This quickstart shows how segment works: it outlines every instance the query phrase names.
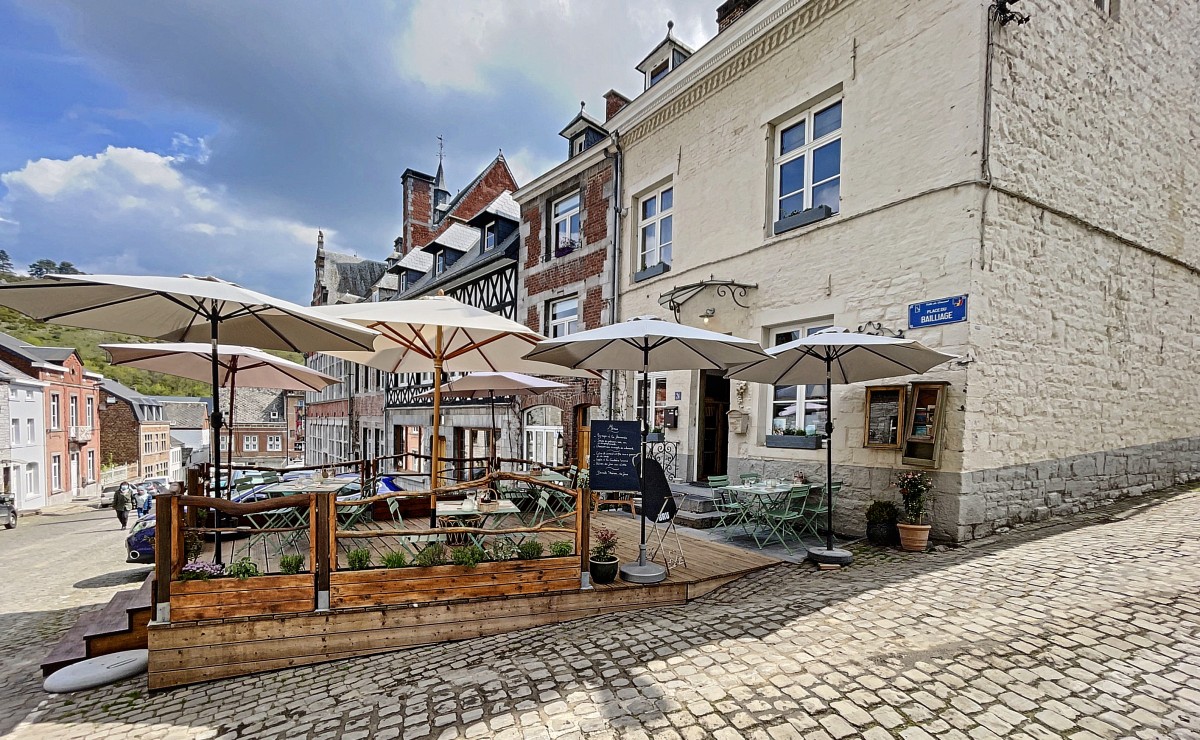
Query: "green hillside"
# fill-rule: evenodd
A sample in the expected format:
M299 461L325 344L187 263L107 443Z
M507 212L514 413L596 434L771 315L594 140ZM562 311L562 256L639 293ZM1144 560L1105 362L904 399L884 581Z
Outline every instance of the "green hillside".
M110 366L106 352L99 348L99 344L139 342L147 341L142 337L46 324L29 318L11 309L0 307L0 330L30 344L74 348L83 360L88 369L102 374L147 395L190 396L211 396L210 385L174 376L140 370L135 368Z

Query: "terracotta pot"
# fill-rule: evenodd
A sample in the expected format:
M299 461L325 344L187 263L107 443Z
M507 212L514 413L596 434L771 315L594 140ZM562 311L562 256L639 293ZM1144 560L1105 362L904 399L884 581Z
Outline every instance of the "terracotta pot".
M926 550L928 546L929 536L931 525L918 525L899 523L897 525L900 537L901 549L908 551L921 552Z
M599 584L606 584L611 583L616 579L619 568L619 560L615 557L608 560L599 561L594 558L589 558L589 568L592 582Z

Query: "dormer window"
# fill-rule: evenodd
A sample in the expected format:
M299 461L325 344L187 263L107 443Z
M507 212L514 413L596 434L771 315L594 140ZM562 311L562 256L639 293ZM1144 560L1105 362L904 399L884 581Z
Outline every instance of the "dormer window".
M671 70L670 59L662 61L659 65L650 71L646 87L648 88L661 80Z
M496 222L491 222L484 228L483 247L483 251L488 251L492 249L496 246L497 242Z
M689 58L693 51L674 38L671 32L674 24L669 22L667 36L636 68L645 75L645 90L664 79L674 69Z
M409 274L407 270L401 272L400 277L399 286L399 290L402 292L407 290L409 286Z
M446 254L444 250L436 252L435 259L435 275L440 275L445 271L446 265Z

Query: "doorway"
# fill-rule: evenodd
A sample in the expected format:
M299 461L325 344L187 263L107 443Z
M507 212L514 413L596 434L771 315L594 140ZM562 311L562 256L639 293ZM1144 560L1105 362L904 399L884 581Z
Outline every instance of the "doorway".
M728 430L728 413L730 400L730 382L718 371L701 371L699 392L700 404L700 413L697 420L697 436L699 451L697 466L697 479L701 482L706 481L709 476L727 475Z

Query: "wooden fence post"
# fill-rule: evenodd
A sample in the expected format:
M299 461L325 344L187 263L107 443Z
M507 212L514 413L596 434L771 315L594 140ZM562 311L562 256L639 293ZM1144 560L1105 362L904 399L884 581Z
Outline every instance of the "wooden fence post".
M590 532L591 494L590 490L581 487L577 491L576 509L577 513L576 549L580 558L581 576L581 589L592 589L590 578L590 562L589 558L590 542Z
M328 611L330 602L330 572L336 561L336 549L332 555L330 550L335 534L330 529L333 493L315 493L310 508L310 534L312 558L311 563L316 579L316 609Z
M155 523L155 620L161 622L170 622L170 600L171 582L173 575L172 551L173 533L177 523L172 519L175 508L173 504L174 494L155 497L156 518Z

